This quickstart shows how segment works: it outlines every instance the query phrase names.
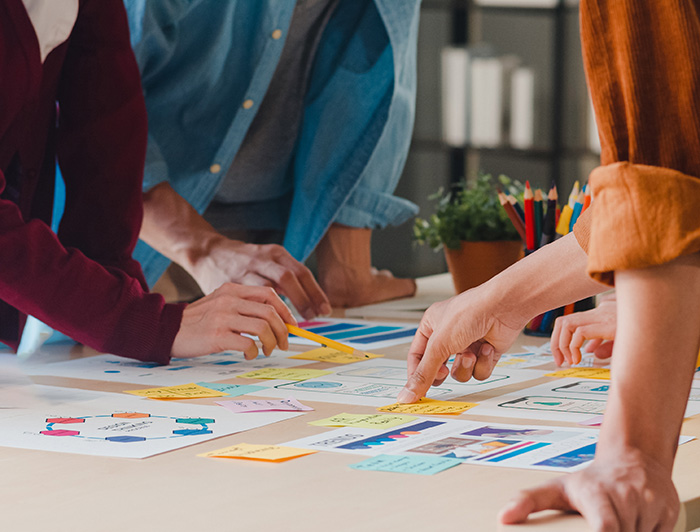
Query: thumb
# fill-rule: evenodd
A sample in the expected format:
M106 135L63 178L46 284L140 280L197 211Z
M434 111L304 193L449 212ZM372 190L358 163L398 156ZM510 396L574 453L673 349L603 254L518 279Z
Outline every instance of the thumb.
M498 516L498 520L504 524L512 524L523 523L530 514L549 509L565 511L570 511L572 508L564 492L563 486L560 482L556 481L537 488L523 491L514 499L501 509Z

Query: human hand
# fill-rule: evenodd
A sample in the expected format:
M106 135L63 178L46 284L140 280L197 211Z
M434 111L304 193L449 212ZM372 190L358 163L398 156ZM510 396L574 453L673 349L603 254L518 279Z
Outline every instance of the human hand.
M244 333L256 336L260 339L264 355L268 357L277 345L284 350L288 349L288 334L285 323L296 324L293 315L272 288L244 286L226 283L212 293L188 305L184 311L180 328L175 338L172 349L172 357L194 357L227 350L243 351L246 359L254 359L258 354L258 347L252 339L242 335Z
M524 522L530 514L547 509L579 512L595 531L618 532L669 532L673 530L680 510L680 502L671 478L671 470L634 449L627 448L606 457L597 456L591 465L582 471L563 476L536 488L523 491L500 511L499 520L505 524L515 524Z
M616 315L617 310L616 299L614 293L603 297L597 307L589 311L577 312L557 318L554 325L550 343L553 356L557 365L564 363L577 364L581 361L581 348L586 340L589 340L585 348L589 352L593 351L597 358L603 359L611 357L617 322Z
M425 396L431 385L440 385L450 373L446 363L452 354L456 355L451 371L452 377L461 382L466 382L472 377L481 380L488 378L503 352L508 349L527 322L526 317L507 315L496 307L483 285L431 306L424 315L409 350L408 359L408 381L398 397L398 402L411 403Z
M211 293L224 283L230 282L253 286L268 286L274 288L278 293L288 297L291 302L307 320L319 315L328 315L332 311L328 299L316 281L308 268L293 258L285 248L277 244L262 245L250 244L222 237L213 239L204 255L194 264L191 273L205 294Z

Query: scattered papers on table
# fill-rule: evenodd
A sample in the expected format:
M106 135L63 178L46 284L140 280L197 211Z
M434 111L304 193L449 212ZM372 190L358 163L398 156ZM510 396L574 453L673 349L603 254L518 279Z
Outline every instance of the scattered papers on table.
M515 392L484 400L471 410L470 414L477 415L516 418L536 421L541 420L579 423L596 415L603 415L611 382L594 379L587 379L562 378ZM700 383L694 382L686 408L685 417L700 414Z
M385 455L446 457L460 459L464 464L486 465L555 471L575 471L584 467L593 459L598 430L583 427L571 428L524 425L511 425L461 420L437 420L421 418L415 422L389 430L351 428L347 427L284 443L283 445L316 450L373 456Z
M0 446L101 456L132 458L143 458L213 439L289 419L301 415L296 412L253 413L242 416L236 416L218 407L163 401L148 401L128 395L104 393L92 400L52 405L39 409L16 410L14 417L0 418Z
M323 318L312 321L299 322L299 327L363 351L379 349L395 345L410 343L417 329L417 324L413 325L402 323L382 323L358 320ZM290 344L318 346L317 342L289 334L289 340Z
M354 414L342 413L337 415L317 421L309 422L310 425L330 427L345 427L368 428L389 428L405 424L418 418L413 416L381 414Z
M456 466L462 463L460 459L430 456L402 456L380 455L349 466L358 470L393 472L426 475L432 475Z
M562 369L551 373L547 373L545 376L549 377L564 378L574 378L593 379L610 380L610 368L592 368L570 367L572 368Z
M386 412L394 412L414 414L432 415L441 414L460 414L476 406L479 403L473 403L453 401L443 401L426 398L421 398L418 402L409 404L396 403L378 408L379 411Z
M240 378L255 379L277 380L296 381L302 381L327 375L333 373L330 371L314 369L294 368L266 368L239 375Z
M340 364L347 364L359 362L370 359L383 357L383 355L370 353L365 352L367 358L360 358L351 354L336 350L336 349L324 347L309 351L288 357L294 359L307 360Z
M226 408L232 412L237 413L259 412L266 411L311 411L314 409L302 404L293 398L276 400L255 399L257 400L243 400L217 401L217 404Z
M351 366L341 366L335 369L331 375L299 382L277 381L266 383L268 388L259 395L282 398L293 396L300 400L327 402L339 404L379 407L393 402L403 388L406 381L407 369L406 361L383 359L375 359ZM471 380L466 383L461 383L449 377L440 387L432 387L427 394L431 399L449 400L515 383L525 382L541 377L545 372L541 370L525 369L496 373L484 381Z
M307 455L314 454L316 451L304 449L299 449L274 445L265 445L242 443L214 451L197 455L203 457L232 458L239 459L256 460L274 462L281 462Z
M225 393L228 396L233 397L252 394L261 390L265 390L266 387L254 385L240 385L224 383L217 383L199 382L198 385L215 390Z
M175 385L185 382L205 382L228 380L241 374L260 369L267 368L293 367L308 364L308 361L288 359L289 352L274 350L270 357L259 356L253 360L245 360L243 354L226 352L188 359L173 358L168 366L149 362L142 362L111 355L101 355L54 363L33 366L28 372L33 375L44 375L162 386Z
M125 391L125 393L157 400L169 400L190 399L220 397L228 395L223 392L204 387L194 383L190 383L182 385L147 389Z

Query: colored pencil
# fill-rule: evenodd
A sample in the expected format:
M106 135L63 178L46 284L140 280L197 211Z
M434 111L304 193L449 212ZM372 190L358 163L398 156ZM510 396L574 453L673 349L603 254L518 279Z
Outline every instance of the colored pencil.
M584 194L583 190L579 192L579 195L573 209L573 211L570 223L569 231L573 231L574 226L579 217L582 212L583 205L584 201Z
M502 192L498 192L499 201L503 207L516 230L517 230L520 236L524 243L526 242L526 236L525 227L523 222L517 214L513 206L508 200L506 194Z
M553 184L548 194L547 209L542 229L542 234L540 243L540 247L553 241L555 237L556 217L558 196L557 193L556 188Z
M286 324L289 333L317 342L322 345L351 355L360 358L369 358L369 355L362 351L353 348L349 346L314 333L289 324Z
M536 249L535 244L535 230L534 207L534 200L529 181L527 181L524 193L524 206L525 218L526 240L526 247L529 251L533 251Z
M507 198L508 200L514 208L516 212L520 218L523 222L523 225L525 222L525 217L523 209L520 205L515 196L511 194L507 194Z
M535 230L535 243L538 247L542 239L543 221L543 197L542 190L538 189L535 191L534 204Z
M576 181L569 196L568 203L562 209L556 228L556 233L563 235L568 234L570 230L571 220L580 189L579 181Z
M582 214L589 207L592 199L591 194L590 187L587 183L584 189L584 201L582 209Z

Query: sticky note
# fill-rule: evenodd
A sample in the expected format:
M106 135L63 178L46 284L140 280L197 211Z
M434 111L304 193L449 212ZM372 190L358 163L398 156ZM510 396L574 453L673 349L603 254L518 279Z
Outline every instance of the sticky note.
M586 426L599 426L602 424L604 416L603 415L599 415L588 419L584 421L581 421L577 424L581 425Z
M332 348L324 347L287 357L293 359L297 359L310 360L322 362L328 362L338 364L348 364L358 362L369 359L383 357L383 355L368 353L366 358L360 358L352 355Z
M264 386L250 385L241 385L225 383L211 383L201 382L197 385L201 386L222 392L229 396L234 397L242 395L254 394L255 392L266 389Z
M298 381L306 380L330 374L333 372L314 369L292 368L264 368L244 374L238 376L242 378L257 379L283 380Z
M405 473L424 475L432 475L461 464L462 460L454 458L441 457L437 456L416 456L380 455L349 466L353 469Z
M268 411L310 411L314 409L302 404L295 399L289 398L290 399L272 400L261 399L259 400L243 400L217 401L218 404L235 413L257 412Z
M417 419L415 416L400 415L380 414L353 414L343 413L331 417L311 422L309 422L310 425L332 427L380 428L389 428L401 425Z
M301 449L274 445L254 444L243 443L197 455L203 457L209 457L230 458L278 462L286 461L291 459L316 453L314 450Z
M426 398L422 398L416 403L406 404L396 403L378 408L378 410L383 412L400 413L428 415L441 414L460 414L469 409L478 405L478 403L474 403L451 401L443 401Z
M127 393L152 399L169 400L203 398L220 397L228 395L223 392L207 388L194 383L181 385L146 389L125 391Z
M522 358L512 358L503 361L499 361L496 365L496 367L504 367L521 363L526 362L526 359Z
M610 379L610 368L578 368L575 367L556 371L545 375L549 377L563 378L567 377L576 378L601 379L606 380Z

